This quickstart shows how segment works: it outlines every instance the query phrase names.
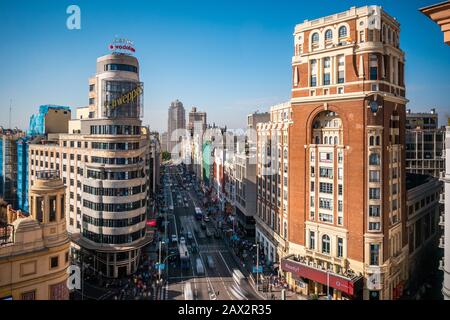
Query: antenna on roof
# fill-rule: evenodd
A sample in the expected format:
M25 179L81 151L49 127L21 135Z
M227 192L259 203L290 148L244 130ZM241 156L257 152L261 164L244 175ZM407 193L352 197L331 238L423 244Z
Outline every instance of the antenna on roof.
M9 127L11 130L11 118L12 104L12 99L10 99L9 115Z

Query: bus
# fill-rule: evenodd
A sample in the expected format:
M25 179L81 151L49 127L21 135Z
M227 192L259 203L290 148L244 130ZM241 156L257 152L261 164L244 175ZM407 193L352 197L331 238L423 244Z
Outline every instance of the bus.
M196 220L202 220L203 216L202 210L198 207L195 207L195 216Z
M182 270L183 269L189 269L190 263L190 259L188 250L186 244L180 244L179 247L179 253L181 265Z

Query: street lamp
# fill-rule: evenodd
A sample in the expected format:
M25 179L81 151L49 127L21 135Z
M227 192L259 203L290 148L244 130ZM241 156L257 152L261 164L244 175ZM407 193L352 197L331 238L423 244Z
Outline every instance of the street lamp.
M256 281L256 287L258 292L259 290L259 242L257 242L252 246L256 247L256 274L257 272Z

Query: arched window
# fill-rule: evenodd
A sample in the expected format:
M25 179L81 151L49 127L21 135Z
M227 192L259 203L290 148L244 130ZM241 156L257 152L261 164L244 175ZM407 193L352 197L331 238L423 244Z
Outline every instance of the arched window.
M338 31L338 34L339 38L342 38L347 36L347 28L345 26L341 26Z
M379 146L380 144L380 136L377 136L376 139L376 145Z
M337 145L338 145L339 141L337 136L335 136L334 139L334 144Z
M324 144L328 144L328 137L325 136L324 139Z
M374 146L374 137L372 136L370 136L369 140L369 144L370 146Z
M319 46L318 45L319 39L319 35L317 32L313 34L311 40L312 38L312 43L313 47Z
M333 36L332 31L333 30L329 29L325 32L325 41L330 40L332 40Z
M322 238L322 253L326 254L330 254L330 237L327 235L323 235Z
M317 136L315 138L315 144L320 144L320 138L321 137Z
M370 154L369 160L369 164L372 165L380 165L380 155L377 153L374 153Z

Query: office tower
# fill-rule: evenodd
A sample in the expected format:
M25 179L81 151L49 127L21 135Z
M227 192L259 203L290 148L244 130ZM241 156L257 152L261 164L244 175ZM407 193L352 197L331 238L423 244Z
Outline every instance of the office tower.
M272 164L277 163L281 153L287 158L288 189L286 210L266 211L266 223L274 230L275 248L280 247L280 270L294 290L320 295L324 294L335 299L397 299L402 295L407 277L406 193L404 160L405 118L404 54L400 47L400 24L379 6L365 6L298 24L294 31L294 56L292 60L292 92L290 122L288 129L288 148L268 155ZM283 245L282 232L286 220L288 245ZM267 179L276 180L281 168L276 168ZM282 226L278 229L278 220Z
M146 231L146 214L148 202L147 186L149 182L146 167L148 163L150 138L141 129L141 120L143 104L143 84L139 79L139 62L135 57L128 54L114 52L97 59L97 72L89 81L89 106L76 109L76 119L69 122L68 133L51 135L37 143L30 144L30 181L33 185L35 173L43 168L60 170L66 189L66 207L68 228L73 244L73 256L75 261L87 261L98 273L107 277L121 277L135 272L139 263L141 248L151 241L151 232Z
M66 228L65 213L65 188L59 176L59 171L39 171L36 175L35 183L30 190L29 200L31 209L28 216L23 214L20 210L15 210L8 204L6 221L0 221L0 272L0 300L6 299L19 300L69 300L69 291L67 285L70 242Z
M203 132L206 130L206 126L207 116L206 112L197 111L197 107L192 107L192 109L189 113L188 118L188 129L192 137L193 133L194 135L194 130L196 130L199 132Z
M182 102L178 100L172 102L168 110L168 130L167 134L168 134L167 138L168 144L167 151L171 153L177 153L182 150L174 150L175 146L181 141L180 132L177 132L178 129L186 129L185 112ZM182 134L185 132L181 132Z
M441 173L445 170L444 147L445 127L438 128L438 115L434 108L429 112L422 112L412 113L408 108L406 115L406 139L405 143L406 153L406 168L407 172L422 174L429 174L439 179Z

